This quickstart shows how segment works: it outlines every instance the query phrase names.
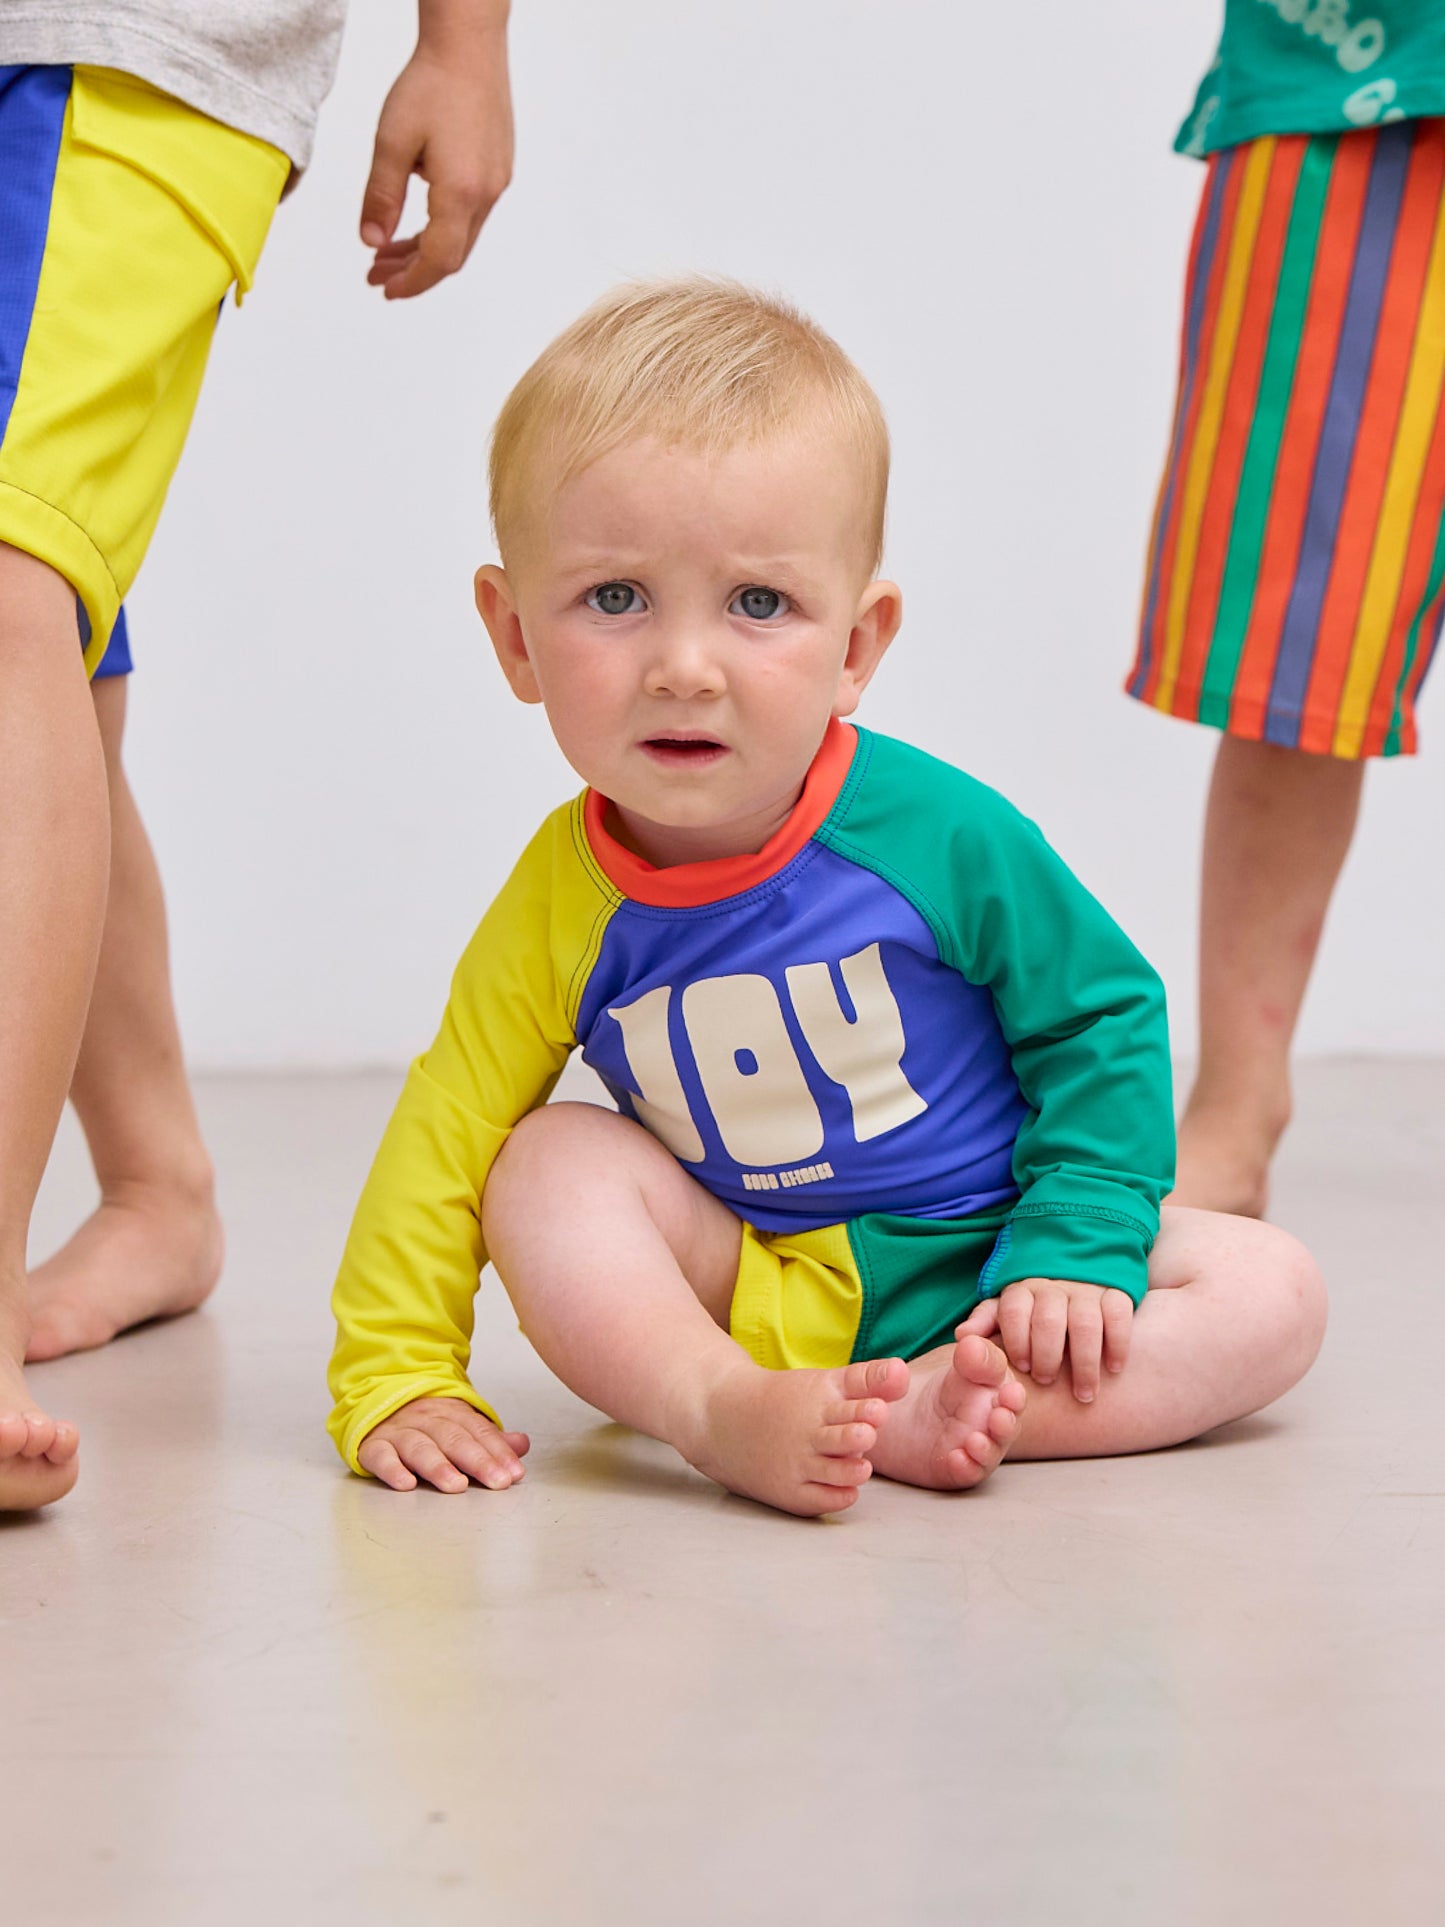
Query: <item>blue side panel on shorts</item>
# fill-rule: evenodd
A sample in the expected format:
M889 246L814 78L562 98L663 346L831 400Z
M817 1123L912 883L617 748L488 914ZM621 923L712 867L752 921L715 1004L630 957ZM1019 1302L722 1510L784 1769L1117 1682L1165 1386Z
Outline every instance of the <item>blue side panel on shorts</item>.
M133 665L130 649L126 608L123 604L118 613L102 659L92 674L91 681L131 674ZM77 616L80 642L83 649L89 645L92 632L88 616L82 603L77 599Z
M0 66L0 441L4 437L14 405L46 245L55 172L72 80L70 67Z

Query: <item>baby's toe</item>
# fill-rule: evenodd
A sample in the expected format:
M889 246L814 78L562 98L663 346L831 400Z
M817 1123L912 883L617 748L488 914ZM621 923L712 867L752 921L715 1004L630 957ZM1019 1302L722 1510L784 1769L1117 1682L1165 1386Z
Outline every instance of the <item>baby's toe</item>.
M1001 1386L1008 1377L1007 1359L999 1347L976 1335L970 1335L958 1341L954 1357L954 1369L973 1384Z
M813 1482L857 1487L871 1478L873 1469L870 1460L860 1457L829 1457L820 1453L806 1470L806 1476Z
M876 1445L878 1436L877 1428L873 1424L857 1422L825 1426L818 1437L818 1449L825 1455L831 1457L860 1457L867 1454Z
M856 1487L845 1487L814 1481L803 1487L803 1508L812 1513L821 1514L842 1512L856 1504L859 1494Z
M853 1423L862 1423L877 1428L886 1421L889 1409L888 1403L880 1398L843 1400L827 1409L823 1422L830 1427Z
M849 1365L844 1372L843 1391L851 1399L876 1398L889 1402L902 1398L907 1393L909 1382L909 1368L901 1358L857 1362Z
M1018 1418L1015 1412L999 1405L990 1413L987 1423L987 1429L990 1436L999 1446L1007 1446L1016 1434L1018 1427Z

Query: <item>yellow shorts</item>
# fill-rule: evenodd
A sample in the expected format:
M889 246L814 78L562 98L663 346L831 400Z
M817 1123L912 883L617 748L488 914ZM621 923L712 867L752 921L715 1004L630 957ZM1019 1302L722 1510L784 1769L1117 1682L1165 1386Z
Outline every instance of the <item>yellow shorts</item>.
M841 1366L853 1360L898 1355L909 1359L951 1340L954 1329L987 1293L987 1268L1010 1214L999 1210L964 1219L938 1220L874 1213L840 1224L805 1231L765 1232L745 1223L730 1319L730 1335L758 1363L769 1369Z
M233 284L239 297L249 286L290 166L278 149L208 118L131 77L101 68L0 67L0 540L39 557L71 581L90 621L85 665L94 671L148 545L190 424L221 302Z

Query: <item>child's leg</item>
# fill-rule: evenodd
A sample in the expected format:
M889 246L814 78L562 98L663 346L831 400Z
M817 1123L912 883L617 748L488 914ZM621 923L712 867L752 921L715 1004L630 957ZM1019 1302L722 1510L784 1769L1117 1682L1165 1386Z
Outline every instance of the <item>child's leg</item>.
M1049 1386L1032 1385L1012 1456L1017 1459L1116 1455L1175 1445L1260 1409L1278 1398L1304 1375L1318 1352L1326 1324L1326 1294L1316 1265L1300 1244L1277 1228L1216 1213L1167 1206L1149 1267L1149 1291L1135 1315L1128 1361L1120 1375L1104 1374L1095 1400L1085 1405L1074 1398L1067 1371Z
M483 1211L485 1242L531 1343L554 1372L577 1394L615 1419L673 1444L691 1464L730 1489L798 1514L822 1514L851 1505L871 1471L869 1457L893 1403L908 1389L908 1369L900 1360L859 1363L837 1370L768 1371L755 1364L727 1333L741 1239L740 1222L638 1125L597 1107L560 1103L531 1114L513 1133L488 1178Z
M108 828L104 765L76 634L74 591L62 577L26 553L0 545L0 1509L30 1509L62 1496L76 1475L74 1429L39 1411L26 1389L20 1367L28 1336L25 1267L29 1218L76 1058L91 987L105 908Z
M121 1330L150 1318L190 1311L208 1295L219 1275L223 1238L214 1202L213 1175L186 1078L170 990L164 898L153 853L123 770L121 755L128 677L114 675L91 685L109 777L112 831L111 880L99 966L70 1095L85 1131L101 1193L100 1206L60 1251L30 1274L31 1361L106 1343Z
M1265 1207L1268 1166L1290 1112L1289 1050L1328 905L1353 834L1362 786L1364 764L1225 736L1219 747L1210 794L1204 846L1200 947L1200 1056L1195 1081L1181 1124L1175 1203L1258 1216Z

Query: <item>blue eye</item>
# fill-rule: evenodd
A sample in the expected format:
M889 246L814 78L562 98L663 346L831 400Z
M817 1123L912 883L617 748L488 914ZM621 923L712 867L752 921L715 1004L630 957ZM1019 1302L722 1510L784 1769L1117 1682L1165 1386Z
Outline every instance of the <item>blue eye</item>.
M788 606L787 598L777 591L759 585L752 585L739 590L729 608L729 613L741 615L750 620L766 622L785 612Z
M610 616L619 616L636 612L644 606L641 598L631 585L620 581L602 583L590 591L585 598L587 606L597 612Z

